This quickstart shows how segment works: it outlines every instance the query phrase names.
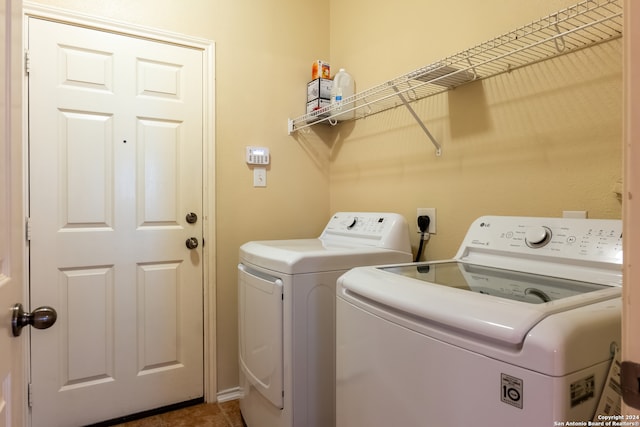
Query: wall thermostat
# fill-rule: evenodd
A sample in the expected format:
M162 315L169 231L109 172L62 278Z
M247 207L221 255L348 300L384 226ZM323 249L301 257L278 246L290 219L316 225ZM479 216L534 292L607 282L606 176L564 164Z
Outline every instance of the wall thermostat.
M268 165L270 161L269 153L269 149L265 147L247 146L246 149L246 163L253 165Z

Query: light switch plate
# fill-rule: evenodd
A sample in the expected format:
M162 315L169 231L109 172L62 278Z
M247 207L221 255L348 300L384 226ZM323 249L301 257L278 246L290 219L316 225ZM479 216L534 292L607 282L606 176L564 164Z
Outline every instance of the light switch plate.
M266 172L266 168L262 168L256 167L253 170L253 186L256 187L266 187L266 178L267 180Z

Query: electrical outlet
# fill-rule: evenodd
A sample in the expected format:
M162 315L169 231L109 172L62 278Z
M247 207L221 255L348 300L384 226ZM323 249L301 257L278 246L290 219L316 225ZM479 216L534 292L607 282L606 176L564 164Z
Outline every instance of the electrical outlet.
M428 233L431 234L436 234L436 208L418 208L417 210L417 214L416 219L417 221L417 217L425 215L429 216L430 220L430 223L428 229ZM420 232L419 228L417 232Z
M587 211L563 211L563 218L574 218L583 219L587 218Z

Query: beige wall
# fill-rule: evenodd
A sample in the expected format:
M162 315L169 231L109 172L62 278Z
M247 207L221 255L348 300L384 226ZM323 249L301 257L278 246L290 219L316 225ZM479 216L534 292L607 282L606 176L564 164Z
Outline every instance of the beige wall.
M414 107L443 147L441 157L436 157L430 141L403 107L340 126L349 135L332 146L330 210L390 210L404 214L412 227L413 247L417 247L416 208L437 207L437 234L431 238L425 249L427 260L453 257L467 228L474 219L485 214L561 216L563 210L585 210L594 218L621 218L621 203L612 190L621 175L622 88L620 39L464 86L416 103ZM331 1L331 66L346 68L354 77L358 92L488 40L575 3L571 1L505 2L500 0L451 2L398 0L388 7L372 8L367 0Z
M588 210L591 217L620 218L620 203L611 190L621 175L621 57L619 40L479 82L421 101L414 107L443 145L443 156L435 157L432 145L402 108L332 128L321 126L288 137L285 118L302 114L313 59L329 59L334 71L343 66L353 74L359 91L481 42L573 3L565 0L546 0L537 2L401 0L376 6L366 0L191 0L180 2L169 0L37 0L41 3L213 40L216 44L216 263L214 267L217 295L217 345L218 387L221 392L237 386L236 266L238 247L247 240L317 236L331 212L342 210L396 211L405 215L413 230L416 207L438 208L438 234L426 245L427 258L452 257L469 223L481 214L560 215L563 210ZM244 145L266 145L272 149L272 161L265 190L252 188L252 174L243 161Z

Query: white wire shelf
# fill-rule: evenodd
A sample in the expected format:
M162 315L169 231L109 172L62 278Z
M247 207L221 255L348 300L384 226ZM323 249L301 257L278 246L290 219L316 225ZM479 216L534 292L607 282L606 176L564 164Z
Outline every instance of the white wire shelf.
M623 29L622 0L586 0L478 45L344 99L342 108L336 113L338 106L334 105L288 120L288 129L290 133L322 123L336 124L334 116L355 109L355 119L366 117L404 104L430 138L439 154L440 146L431 135L411 107L409 103L434 95L475 80L486 78L553 57L571 52L599 43L620 37ZM353 105L348 110L343 105Z

